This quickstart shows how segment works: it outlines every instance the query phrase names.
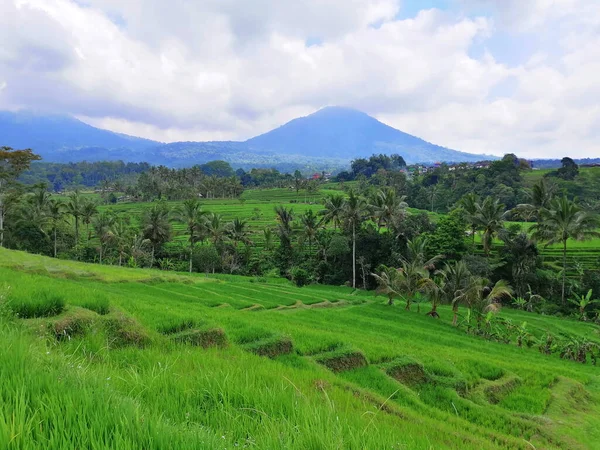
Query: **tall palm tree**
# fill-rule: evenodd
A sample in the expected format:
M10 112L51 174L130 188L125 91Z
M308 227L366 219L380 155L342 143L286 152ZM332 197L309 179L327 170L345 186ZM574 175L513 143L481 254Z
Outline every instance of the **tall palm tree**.
M487 197L481 204L477 204L477 212L475 216L477 224L483 230L482 239L483 248L486 256L489 256L494 236L503 228L505 218L506 218L505 206L496 199L495 201L492 197Z
M311 208L300 217L301 224L303 228L302 234L302 238L307 240L309 245L309 254L312 254L312 244L316 237L318 231L320 227L320 222L317 217Z
M103 212L93 219L93 225L96 235L100 241L99 250L99 263L102 264L103 257L105 249L112 238L112 228L115 222L115 218L113 214L107 212Z
M444 281L444 294L447 301L452 305L453 317L453 325L457 326L458 310L461 293L467 286L471 278L471 274L465 262L461 260L447 265L439 272Z
M473 246L475 243L475 237L477 229L479 222L477 219L477 214L479 201L479 197L473 193L469 193L462 197L458 202L459 206L463 208L466 214L466 218L471 228L471 233L473 242Z
M597 230L599 226L599 222L597 217L583 210L574 202L563 196L555 199L551 201L548 208L541 208L539 212L539 222L532 227L533 235L534 239L540 240L546 242L546 246L559 243L562 247L562 280L561 301L564 306L566 298L565 294L567 259L566 261L567 249L567 243L569 239L581 241L595 237L600 236Z
M356 288L356 232L363 222L366 212L366 204L363 198L358 195L351 189L347 199L345 199L341 216L346 227L351 232L352 244L352 259L353 275L352 284L353 288Z
M64 203L60 200L56 199L50 199L48 205L48 217L50 220L52 228L53 240L53 254L56 259L57 256L57 230L60 223L64 220L66 211Z
M325 198L324 205L324 209L319 212L319 215L322 215L324 223L333 223L334 227L334 230L340 226L344 205L345 200L343 195L339 194L330 194Z
M279 257L281 264L280 268L281 272L285 272L290 266L293 259L292 236L293 233L292 226L294 218L294 213L292 208L288 209L283 206L279 205L275 207L275 211L278 223L277 230L280 241L280 245L278 249Z
M267 227L263 230L264 248L269 251L273 248L273 241L274 237L272 228Z
M467 306L470 312L476 314L477 318L477 327L479 330L483 316L489 311L497 311L498 302L504 298L511 298L513 293L511 286L504 280L499 280L490 288L490 280L480 277L475 276L471 277L467 286L459 293L458 300L464 302Z
M200 238L202 233L202 229L205 223L205 214L198 199L190 199L183 202L183 204L176 211L175 218L186 226L186 231L188 236L189 248L189 272L192 273L193 255L194 245Z
M88 244L91 237L90 225L94 216L98 213L97 204L93 201L88 199L84 199L81 210L81 217L82 223L86 225L86 230L87 240Z
M79 226L82 215L84 201L80 193L76 191L69 196L69 199L66 204L66 212L74 218L75 230L75 245L78 246L79 236Z
M167 205L161 202L156 203L144 213L142 220L142 234L144 238L149 240L151 245L151 268L154 264L154 260L156 251L159 247L170 239L172 231L171 224L169 220L169 209Z

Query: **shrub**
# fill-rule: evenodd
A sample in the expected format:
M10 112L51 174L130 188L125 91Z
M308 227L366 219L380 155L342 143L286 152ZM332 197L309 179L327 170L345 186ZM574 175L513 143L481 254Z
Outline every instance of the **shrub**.
M37 291L29 298L16 300L11 302L10 306L13 312L19 317L24 319L29 318L49 317L58 315L65 309L65 301L63 297L55 293L46 291Z
M109 305L109 301L106 297L102 296L97 296L91 299L90 299L82 304L82 307L95 312L100 315L107 315L110 311Z
M298 288L306 285L309 281L309 277L310 278L308 273L305 269L296 267L297 268L292 268L290 273L291 273L292 279Z

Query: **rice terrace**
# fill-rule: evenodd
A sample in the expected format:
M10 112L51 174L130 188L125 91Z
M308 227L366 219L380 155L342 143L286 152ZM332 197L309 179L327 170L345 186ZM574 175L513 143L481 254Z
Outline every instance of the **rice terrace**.
M322 1L0 0L0 445L0 450L238 450L600 450L600 77L600 2L588 0L332 0Z

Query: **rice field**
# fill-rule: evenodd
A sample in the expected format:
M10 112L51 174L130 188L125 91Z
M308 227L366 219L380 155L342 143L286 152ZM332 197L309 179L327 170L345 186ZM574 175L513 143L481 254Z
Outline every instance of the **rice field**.
M442 305L438 321L415 311L405 311L403 305L387 306L384 298L342 287L312 285L300 289L281 279L259 279L230 276L178 275L147 269L129 269L69 262L0 249L0 292L5 298L0 305L0 440L8 449L50 448L351 449L540 449L592 449L600 447L600 372L596 366L572 362L541 354L537 349L486 341L451 326L451 310ZM540 336L548 330L600 342L598 325L504 309L500 314L516 322L525 322L533 334ZM8 309L14 305L38 305L36 317L14 316Z

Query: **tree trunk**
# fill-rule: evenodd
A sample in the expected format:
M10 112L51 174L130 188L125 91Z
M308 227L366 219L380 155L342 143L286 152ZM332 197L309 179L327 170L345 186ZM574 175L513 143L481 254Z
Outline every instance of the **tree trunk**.
M566 273L566 259L567 241L565 238L563 241L563 264L562 285L562 294L561 298L563 307L565 304L565 295Z
M75 246L79 245L78 244L79 236L79 219L76 215L75 220Z
M99 263L101 266L102 262L102 258L103 254L102 244L100 244L99 251Z
M2 202L2 198L0 195L0 247L4 247L4 206Z
M356 288L356 241L355 228L355 224L353 223L352 231L353 233L353 283L352 285L355 290Z
M121 267L122 263L122 254L123 253L119 252L119 267Z
M458 313L457 309L454 309L453 307L453 319L452 324L453 326L457 326L457 313Z
M57 256L57 229L58 228L54 227L54 258L58 257Z
M151 259L151 264L150 268L152 268L154 264L155 247L154 243L152 246Z

